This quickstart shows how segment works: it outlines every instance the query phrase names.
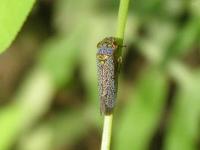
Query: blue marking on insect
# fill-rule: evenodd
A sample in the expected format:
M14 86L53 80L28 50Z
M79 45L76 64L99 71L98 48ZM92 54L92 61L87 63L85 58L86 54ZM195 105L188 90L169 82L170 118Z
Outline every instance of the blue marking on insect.
M113 49L111 48L102 47L101 49L100 47L97 53L100 54L107 54L108 55L113 53Z
M105 38L97 44L97 48L98 48L96 56L97 58L97 64L98 84L99 89L100 107L100 113L106 115L111 114L114 108L117 95L118 76L119 72L119 67L121 63L121 56L118 56L117 51L119 47L118 43L117 38L113 37L107 37L109 38Z

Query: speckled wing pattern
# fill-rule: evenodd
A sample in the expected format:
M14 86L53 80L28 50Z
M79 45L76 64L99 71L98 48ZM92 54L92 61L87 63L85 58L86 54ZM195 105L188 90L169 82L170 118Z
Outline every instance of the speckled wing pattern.
M96 55L97 57L97 64L98 84L99 91L100 105L100 110L101 114L107 115L111 114L115 105L117 95L118 75L118 70L120 63L116 53L116 51L118 47L116 40L114 37L108 37L99 42L97 46L98 50Z

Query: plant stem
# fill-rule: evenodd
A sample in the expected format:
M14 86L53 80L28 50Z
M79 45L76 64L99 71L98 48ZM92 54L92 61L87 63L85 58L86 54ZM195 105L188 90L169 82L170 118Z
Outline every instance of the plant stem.
M127 18L129 2L129 0L120 0L120 3L118 15L118 24L117 28L116 37L120 39L120 45L123 45L124 34ZM105 115L104 118L104 122L103 133L102 137L101 150L109 150L110 148L111 139L112 131L112 126L113 114L109 115ZM121 52L118 53L121 55ZM121 51L121 50L122 49L118 50Z
M102 139L101 150L109 150L110 148L111 135L112 129L112 122L113 116L112 114L110 115L105 115L104 118L104 123L103 132Z
M123 42L124 37L124 33L127 20L128 8L129 4L129 0L121 0L120 3L118 15L118 24L116 33L116 37L122 39Z

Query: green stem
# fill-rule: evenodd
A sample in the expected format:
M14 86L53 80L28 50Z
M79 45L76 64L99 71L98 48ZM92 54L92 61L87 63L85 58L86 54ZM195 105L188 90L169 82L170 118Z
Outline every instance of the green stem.
M120 39L120 45L123 45L124 34L127 18L129 2L129 0L120 0L120 3L118 15L118 24L117 28L116 37ZM102 137L101 150L109 150L110 148L111 139L112 131L112 126L113 114L109 115L105 115L104 118L104 122L103 133ZM118 53L121 55L121 52ZM121 51L120 49L119 51Z
M129 0L121 0L120 3L120 5L118 15L118 24L116 33L116 37L122 39L123 42L124 36L125 28L127 20L128 8L129 4Z
M110 115L105 115L104 118L104 122L103 133L102 137L101 150L109 150L110 148L111 135L112 129L112 122L113 116L112 114Z

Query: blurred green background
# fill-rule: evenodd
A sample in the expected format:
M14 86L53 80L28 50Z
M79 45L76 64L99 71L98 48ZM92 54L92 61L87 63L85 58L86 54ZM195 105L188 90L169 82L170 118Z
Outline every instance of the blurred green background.
M20 32L10 47L0 57L0 150L96 150L100 149L103 119L99 112L99 105L97 89L96 58L96 44L105 37L115 35L119 2L115 0L38 0L35 4ZM200 150L200 1L196 0L131 0L124 42L127 47L123 51L123 65L119 80L119 84L117 104L114 114L113 131L111 149L116 150Z

